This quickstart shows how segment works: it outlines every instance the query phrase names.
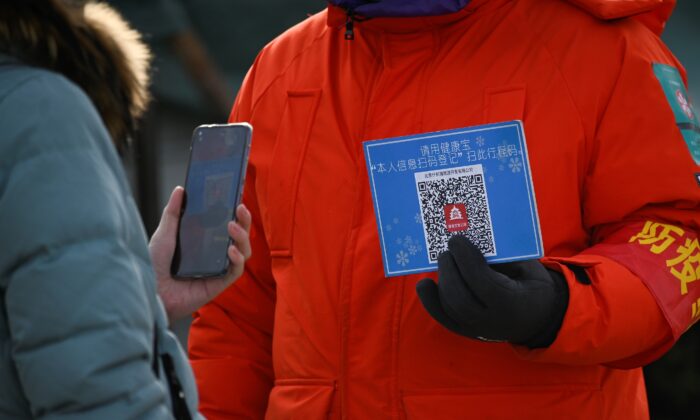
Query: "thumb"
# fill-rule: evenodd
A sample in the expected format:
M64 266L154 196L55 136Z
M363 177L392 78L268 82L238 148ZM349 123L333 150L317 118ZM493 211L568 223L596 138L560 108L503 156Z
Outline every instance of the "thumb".
M154 235L154 236L158 236L164 232L169 232L176 231L185 195L184 189L180 186L176 186L172 192L162 214L161 219Z
M180 186L176 186L172 192L170 196L169 200L165 207L163 217L173 218L177 221L179 218L182 206L184 199L184 189Z
M474 273L475 270L483 271L489 267L480 249L471 241L466 236L460 235L455 235L448 240L448 249L453 255L462 276L466 276Z

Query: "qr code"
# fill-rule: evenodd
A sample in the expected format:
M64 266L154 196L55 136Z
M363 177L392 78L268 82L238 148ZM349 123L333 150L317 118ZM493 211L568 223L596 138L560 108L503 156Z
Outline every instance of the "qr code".
M434 264L441 252L446 251L449 238L455 235L464 235L481 250L485 257L497 255L483 172L483 168L481 164L426 172L415 173L415 177L429 261Z

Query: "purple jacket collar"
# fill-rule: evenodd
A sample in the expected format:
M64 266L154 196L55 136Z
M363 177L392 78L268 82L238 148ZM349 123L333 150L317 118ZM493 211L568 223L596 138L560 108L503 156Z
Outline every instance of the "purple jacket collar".
M329 3L365 17L406 17L429 16L441 15L454 13L462 9L468 4L470 0L329 0Z

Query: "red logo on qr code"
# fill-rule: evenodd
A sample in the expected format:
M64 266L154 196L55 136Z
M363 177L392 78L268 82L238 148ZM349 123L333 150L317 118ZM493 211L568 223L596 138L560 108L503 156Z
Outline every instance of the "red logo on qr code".
M466 208L465 204L461 203L454 203L452 204L448 204L444 206L444 211L446 223L447 228L449 232L456 232L463 231L467 230L469 225L467 215Z

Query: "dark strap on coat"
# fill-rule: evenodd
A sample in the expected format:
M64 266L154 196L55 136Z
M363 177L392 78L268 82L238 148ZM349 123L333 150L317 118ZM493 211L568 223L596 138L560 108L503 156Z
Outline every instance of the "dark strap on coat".
M167 354L160 355L159 352L157 326L155 326L154 331L153 354L152 368L157 378L160 378L159 357L162 362L167 381L172 403L172 414L176 420L193 420L187 405L184 392L178 378L171 355Z
M178 378L171 355L162 353L161 358L165 372L171 396L173 416L177 420L193 420L187 405L184 392Z

